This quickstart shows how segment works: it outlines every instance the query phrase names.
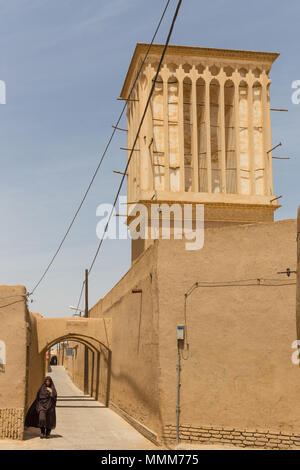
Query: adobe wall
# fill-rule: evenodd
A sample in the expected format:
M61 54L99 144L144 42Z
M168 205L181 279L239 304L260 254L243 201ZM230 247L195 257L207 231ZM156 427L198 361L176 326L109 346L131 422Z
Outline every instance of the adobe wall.
M96 351L88 350L88 392L91 396L105 404L107 403L107 398L109 394L108 371L108 353L106 347L101 347L100 349L99 358ZM73 356L65 357L63 364L74 384L83 391L84 389L84 345L76 342L70 342L68 347L73 348Z
M136 262L120 281L101 302L101 314L113 318L111 387L110 396L110 406L121 413L127 419L132 418L145 427L157 433L160 426L158 391L158 377L159 373L158 354L158 321L157 298L158 291L156 269L156 247L151 247ZM91 315L99 313L100 304L90 311ZM132 293L132 289L143 292Z
M82 390L84 389L84 377L83 373L84 369L84 353L83 355L84 347L82 344L69 341L69 347L74 349L74 357L67 356L64 352L64 357L62 361L62 353L59 363L64 366L68 374L71 378L75 385Z
M111 317L113 321L111 384L107 383L107 376L109 360L107 351L103 347L100 356L100 374L98 392L98 399L104 403L108 387L110 390L110 407L122 416L150 439L157 440L156 434L161 427L159 410L158 391L158 377L159 373L158 356L158 321L157 298L158 291L156 276L156 247L152 245L108 294L105 298L100 300L89 312L89 317ZM83 346L78 345L76 364L66 366L70 374L73 366L73 377L76 384L83 390ZM89 361L89 390L93 389L93 396L96 396L96 368L92 379L92 357L90 352ZM132 293L132 289L142 289L142 293Z
M186 251L183 241L158 240L145 251L116 286L90 310L90 317L113 317L112 366L110 406L147 436L168 441L176 438L177 354L176 325L184 323L184 293L197 281L222 281L264 278L278 280L274 286L255 285L196 289L187 300L187 327L189 354L185 351L182 359L180 433L180 439L189 441L233 443L242 446L257 446L269 448L283 448L300 444L300 411L297 407L300 382L299 368L291 363L292 343L297 337L295 302L296 285L278 286L279 279L283 284L293 282L291 278L276 273L289 267L296 270L296 220L288 220L270 223L206 229L204 249L197 251ZM83 347L79 345L77 360L82 361L75 368L73 374L83 386ZM133 294L131 289L142 289L142 293Z
M34 400L35 400L37 392L43 382L45 376L46 368L45 356L38 352L37 324L37 319L42 318L41 314L29 312L29 344L28 355L29 353L28 362L28 380L27 395L26 412Z
M6 346L6 364L2 364L0 370L0 439L8 438L13 439L22 439L24 427L24 411L26 400L27 387L26 380L27 354L28 336L27 327L29 318L26 303L26 289L22 286L8 286L0 285L0 340L4 342Z
M300 410L299 403L300 371L298 366L291 364L292 342L297 339L295 303L296 286L269 287L258 286L238 287L198 288L187 299L187 330L190 356L182 361L180 431L180 439L207 442L231 442L240 445L255 445L269 447L282 447L300 445ZM277 275L277 271L284 271L287 267L296 270L296 220L286 220L277 222L206 230L204 248L199 251L186 251L181 241L158 241L159 327L159 361L161 369L159 387L164 436L166 440L175 439L177 379L177 356L176 325L184 323L184 293L197 281L223 281L245 279L268 278L291 282L285 275Z

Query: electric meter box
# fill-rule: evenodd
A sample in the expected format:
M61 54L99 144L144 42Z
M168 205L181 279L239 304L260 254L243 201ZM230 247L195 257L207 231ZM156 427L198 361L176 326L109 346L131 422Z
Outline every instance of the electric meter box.
M184 326L182 325L178 325L177 328L177 340L184 340Z

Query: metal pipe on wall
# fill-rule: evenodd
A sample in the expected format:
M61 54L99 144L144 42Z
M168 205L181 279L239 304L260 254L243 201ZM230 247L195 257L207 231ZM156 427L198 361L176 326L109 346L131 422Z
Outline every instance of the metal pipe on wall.
M179 339L177 342L178 359L177 366L177 395L176 414L176 440L177 446L179 443L179 435L180 415L180 387L181 367L181 361L180 348Z
M300 206L298 207L297 222L297 262L296 275L297 279L296 294L296 316L298 328L298 332L297 332L299 341L300 337L299 338L300 330L299 323L300 319Z
M84 393L87 394L89 393L88 385L89 377L89 364L88 351L88 347L84 345ZM85 318L88 318L88 269L86 269L85 272Z

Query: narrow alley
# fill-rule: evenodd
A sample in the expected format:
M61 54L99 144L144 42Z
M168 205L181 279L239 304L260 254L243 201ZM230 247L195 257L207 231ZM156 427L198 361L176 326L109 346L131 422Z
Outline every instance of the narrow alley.
M58 393L58 397L56 410L57 424L56 429L52 431L51 438L47 440L39 438L39 429L30 428L25 431L25 441L0 440L0 449L15 450L71 450L126 449L130 450L139 449L157 449L157 447L144 437L124 420L113 411L89 396L85 396L73 383L62 366L52 366L51 375Z

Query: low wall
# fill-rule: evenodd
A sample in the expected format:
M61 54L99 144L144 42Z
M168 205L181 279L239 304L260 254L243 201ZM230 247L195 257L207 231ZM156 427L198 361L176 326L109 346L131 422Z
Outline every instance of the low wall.
M16 439L20 440L23 439L24 431L24 408L0 408L0 439Z
M22 286L8 286L0 285L0 313L1 323L0 340L2 345L0 363L1 361L0 380L0 438L23 439L24 423L24 411L26 402L27 390L26 369L27 371L28 326L29 316L26 304L26 289ZM5 355L3 345L5 345L6 353Z
M300 447L300 434L292 434L270 430L248 429L238 429L230 427L207 426L197 427L193 425L181 425L179 428L179 438L181 442L193 444L199 443L204 444L213 444L234 445L240 447L260 448L269 449L291 449ZM163 438L165 442L173 443L176 438L176 425L167 425L164 430Z
M41 315L30 313L27 308L26 297L26 289L22 286L6 286L0 285L0 315L1 321L0 340L2 346L0 350L0 439L6 438L13 439L23 439L24 431L24 422L27 409L34 400L38 389L42 383L45 372L45 364L43 356L38 352L37 337L37 319ZM4 344L7 353L4 354Z

